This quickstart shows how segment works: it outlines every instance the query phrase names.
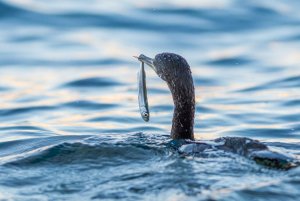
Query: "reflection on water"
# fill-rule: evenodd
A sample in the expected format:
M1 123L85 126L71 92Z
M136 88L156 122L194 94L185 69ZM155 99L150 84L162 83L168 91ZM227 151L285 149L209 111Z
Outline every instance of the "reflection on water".
M140 66L132 56L142 53L151 56L166 51L178 53L187 59L192 69L196 91L196 108L195 135L197 139L212 139L223 136L251 137L265 142L272 147L299 156L300 152L300 91L300 30L298 26L300 22L299 2L290 0L285 2L261 1L244 2L231 0L201 1L125 1L80 0L75 2L70 0L46 2L34 0L5 0L0 2L0 41L1 45L0 54L0 200L88 200L92 199L105 200L121 199L132 200L253 200L253 194L260 200L299 200L299 168L287 172L264 168L245 158L233 154L212 152L203 157L183 157L170 146L169 140L173 107L170 93L165 83L157 77L151 69L146 69L147 75L148 96L152 119L147 124L142 120L138 111L136 74Z

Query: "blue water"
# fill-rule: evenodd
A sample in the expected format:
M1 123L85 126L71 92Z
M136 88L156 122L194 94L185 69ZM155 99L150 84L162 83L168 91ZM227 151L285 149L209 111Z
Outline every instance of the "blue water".
M162 0L148 1L54 0L50 2L34 0L1 0L0 8L0 200L209 200L300 200L300 168L287 171L266 168L244 157L232 153L213 152L203 156L183 156L171 147L169 136L173 107L170 93L165 83L150 69L146 69L147 75L148 96L151 114L150 122L145 123L138 112L136 75L140 65L132 56L142 54L152 57L161 52L173 52L184 56L190 64L195 82L197 108L195 134L197 140L206 140L224 136L248 137L262 141L274 149L300 157L300 2L295 0L277 1L238 1L233 0L171 1L167 2Z

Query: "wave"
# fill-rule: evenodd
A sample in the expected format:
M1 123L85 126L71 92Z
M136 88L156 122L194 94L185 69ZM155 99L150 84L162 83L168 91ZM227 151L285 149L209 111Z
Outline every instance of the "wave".
M6 91L10 89L7 87L0 86L0 93L2 91Z
M43 111L53 110L57 107L53 106L31 106L29 107L24 107L8 109L0 109L0 115L1 117L5 117L10 116L23 114L30 113L38 112Z
M21 13L25 13L27 11L19 7L12 4L10 4L6 3L2 1L0 3L0 18L12 16L15 14Z
M62 85L62 87L82 87L88 87L86 88L95 87L108 87L121 85L121 83L117 81L111 79L99 77L93 77L89 78L79 79L74 81L68 82Z
M275 80L267 83L256 86L243 89L236 91L239 92L250 92L254 91L270 89L277 88L299 88L300 86L300 76L296 75L298 76L292 76L282 79Z
M234 67L240 68L242 64L243 65L244 65L252 63L253 62L249 59L241 57L233 57L231 58L225 58L213 60L208 62L207 64L217 66Z
M281 104L284 106L291 107L299 107L300 105L300 99L295 99L297 100L288 100Z
M82 100L76 100L78 101L74 101L62 104L61 106L64 107L68 107L77 109L94 110L110 109L111 108L119 106L117 104L107 103L98 103L90 101Z
M132 64L132 63L121 59L113 58L94 59L82 60L73 59L71 60L42 60L38 58L31 59L25 58L20 57L22 58L17 59L13 57L8 56L0 60L0 66L6 66L17 65L23 66L25 65L30 66L34 66L55 67L60 67L62 66L67 67L71 67L102 66L110 66L124 64ZM20 40L18 37L16 40ZM18 42L20 41L16 41L14 42Z
M159 155L164 156L168 150L165 150L161 140L165 137L158 137L154 136L146 139L141 133L137 133L131 134L129 133L125 140L114 137L111 133L101 137L97 136L80 135L66 136L57 136L10 141L0 143L0 163L6 166L19 166L17 167L40 165L38 166L48 165L69 164L77 163L80 164L87 162L98 163L104 165L115 165L133 162L133 163L145 160L149 160L149 158L155 158ZM138 140L133 137L140 137ZM159 141L159 143L154 143Z
M201 32L232 31L249 30L257 28L264 28L280 24L288 23L290 19L286 16L283 18L281 13L271 8L254 5L238 5L236 9L220 9L182 8L167 8L159 7L155 9L151 8L136 10L129 12L121 13L90 13L87 11L66 11L62 13L52 12L48 13L25 9L16 5L0 2L0 11L2 19L11 19L17 23L22 23L22 26L36 24L46 26L68 29L83 27L103 27L111 29L115 29L150 30L157 32L199 33ZM191 23L171 21L167 20L169 15L175 15L178 17L186 17ZM144 15L139 15L141 11ZM159 23L156 20L160 18Z

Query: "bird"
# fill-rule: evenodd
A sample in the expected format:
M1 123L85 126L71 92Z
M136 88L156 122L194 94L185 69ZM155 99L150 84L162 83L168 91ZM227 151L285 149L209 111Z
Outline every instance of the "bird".
M172 123L171 136L173 140L180 139L187 139L194 140L194 127L195 105L195 93L193 80L192 75L189 64L187 62L182 56L172 53L162 53L156 55L154 59L153 59L142 54L137 58L142 62L143 62L154 70L159 77L166 82L171 92L174 104L174 110Z
M300 164L293 156L283 153L270 150L267 145L259 141L245 137L224 137L218 138L212 141L214 143L209 143L206 141L200 142L195 140L194 133L195 101L195 89L191 69L185 58L177 54L165 52L157 54L153 59L143 54L134 57L144 64L144 63L154 70L154 71L160 78L166 82L171 93L174 105L174 109L172 122L172 126L170 134L172 139L176 142L180 141L179 145L180 145L179 151L186 154L193 153L193 154L202 152L206 149L211 149L213 148L242 155L255 160L257 163L271 167L283 169L289 169Z

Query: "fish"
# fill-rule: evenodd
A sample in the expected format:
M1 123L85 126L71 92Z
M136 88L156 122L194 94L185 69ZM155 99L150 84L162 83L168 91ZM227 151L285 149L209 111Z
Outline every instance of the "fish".
M139 71L138 74L138 98L139 108L142 119L146 122L148 122L150 118L150 114L148 102L147 95L146 78L146 76L144 66L144 62L141 62L141 66Z

